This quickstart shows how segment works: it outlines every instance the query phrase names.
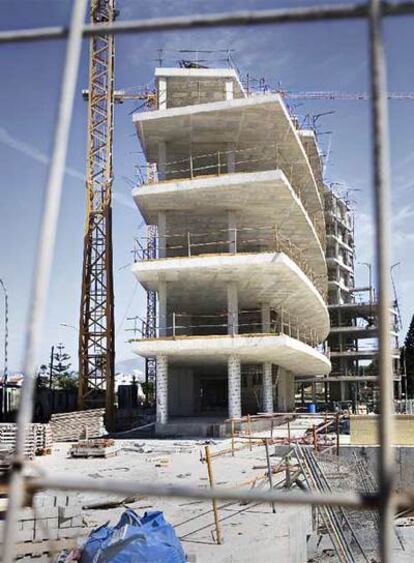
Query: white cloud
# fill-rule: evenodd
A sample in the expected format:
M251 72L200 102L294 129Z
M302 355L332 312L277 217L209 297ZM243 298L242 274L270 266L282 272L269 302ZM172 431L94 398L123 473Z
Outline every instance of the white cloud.
M13 136L4 128L0 126L0 143L1 143L18 152L44 165L48 165L50 161L50 157L32 145ZM113 190L113 201L121 205L136 210L136 207L132 200L132 197ZM65 174L71 177L85 182L85 174L74 168L67 166L65 168Z

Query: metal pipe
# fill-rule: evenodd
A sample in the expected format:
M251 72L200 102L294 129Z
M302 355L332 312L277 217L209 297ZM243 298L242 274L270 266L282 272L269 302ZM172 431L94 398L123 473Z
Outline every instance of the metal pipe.
M37 360L44 319L56 232L69 136L82 44L82 26L84 22L88 0L76 0L72 13L61 88L57 123L55 131L52 157L47 180L45 199L35 268L26 338L24 366L24 376L17 422L16 446L13 469L10 480L8 506L3 540L2 563L11 563L14 559L17 522L25 494L24 465L25 446L28 426L32 419L34 383Z
M386 67L381 20L382 13L382 4L380 0L370 0L369 27L372 115L375 226L374 239L376 243L376 265L378 296L378 319L379 347L378 360L380 397L378 478L380 494L380 523L379 536L380 558L383 563L390 563L392 556L394 505L392 498L394 464L393 453L393 406L392 402L393 388L391 351L389 342L391 327L389 309L391 292L389 281L391 232L390 219L391 202L390 197L389 139L386 92Z
M32 491L48 489L70 490L120 494L127 496L137 494L151 496L157 496L165 498L188 498L201 500L212 499L234 500L244 502L251 502L276 503L294 505L302 505L311 504L316 506L327 505L340 505L357 508L364 510L371 510L377 506L379 501L375 495L368 495L352 491L343 492L334 492L327 494L318 494L307 492L292 491L288 494L281 491L237 490L229 488L211 489L201 489L195 486L173 485L132 480L128 481L119 481L112 479L96 479L80 476L69 475L68 473L46 472L38 477L27 477L27 487ZM406 503L410 503L410 497L404 496L402 500Z
M338 20L366 18L369 14L369 5L365 2L361 3L331 5L327 4L318 6L267 10L236 11L219 13L165 18L154 18L141 20L119 21L108 24L87 24L83 26L82 32L84 36L89 37L97 35L104 35L126 33L145 33L157 31L166 31L229 26L310 22L325 20ZM4 43L53 39L63 39L69 36L69 29L63 25L30 29L12 30L0 32L0 42ZM383 1L382 16L394 16L414 14L414 0L408 0L397 3Z

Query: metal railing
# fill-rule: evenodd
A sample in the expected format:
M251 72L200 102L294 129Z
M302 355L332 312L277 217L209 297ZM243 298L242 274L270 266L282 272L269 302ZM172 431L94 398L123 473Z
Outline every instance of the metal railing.
M246 148L215 151L202 154L190 154L185 157L166 162L162 164L152 163L136 166L140 185L157 184L176 180L191 179L208 176L219 176L234 173L260 172L276 170L281 170L318 230L318 234L321 238L321 243L325 244L325 229L324 214L322 206L317 206L309 200L309 188L303 188L300 177L295 172L298 165L305 165L305 157L298 160L294 160L284 155L289 151L289 145L280 143L261 143ZM313 187L317 198L318 189L316 182Z
M396 509L412 508L413 490L406 490L396 494L393 488L394 474L392 380L389 376L392 364L388 342L390 330L389 306L391 295L389 278L391 229L390 181L386 85L386 70L382 21L384 16L391 17L414 14L414 1L386 2L371 0L366 2L303 7L245 11L114 22L110 24L84 24L87 0L74 0L70 25L5 31L0 31L0 43L22 42L57 39L67 39L66 54L52 154L47 180L37 255L34 266L33 291L30 305L25 351L24 376L18 420L17 444L8 487L9 500L3 538L2 559L4 563L11 563L15 556L17 521L25 498L42 489L71 490L118 494L123 496L138 495L202 499L217 499L300 505L342 505L364 510L379 509L379 532L380 558L383 563L392 562L393 524ZM378 490L375 495L353 492L296 492L245 490L222 488L202 489L198 486L184 486L145 482L141 480L124 481L113 479L97 479L44 470L40 472L23 457L28 425L32 417L34 384L36 373L36 364L43 328L68 141L80 56L82 36L123 33L144 33L160 31L268 24L345 20L361 19L368 22L369 79L371 91L373 195L375 213L374 230L378 287L379 341L379 377L380 399L378 472Z
M162 235L158 235L155 239L157 251L155 255L153 251L154 237L138 237L134 239L133 257L134 261L149 260L164 258L185 257L191 257L199 255L227 253L231 254L269 252L282 252L295 262L311 281L326 302L327 288L323 277L316 274L309 264L299 246L292 242L289 238L282 236L277 228L265 226L266 227L253 227L222 229L201 233L194 233L190 232Z
M270 308L270 324L265 330L261 318L261 309L238 311L237 320L227 313L219 313L206 315L170 312L165 323L161 324L159 320L156 326L158 337L202 336L213 335L227 335L235 324L237 334L241 335L246 334L283 334L301 341L312 347L318 346L323 340L316 330L302 323L299 316L293 314L287 310ZM127 319L133 322L133 326L125 330L133 333L133 337L130 341L148 339L147 321L139 316L135 316Z

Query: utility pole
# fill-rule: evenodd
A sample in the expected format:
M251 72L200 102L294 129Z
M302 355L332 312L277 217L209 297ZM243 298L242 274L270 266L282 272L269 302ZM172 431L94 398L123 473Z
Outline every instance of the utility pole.
M3 290L4 296L4 362L2 394L2 410L3 420L5 420L7 404L7 399L6 395L7 391L8 367L8 295L6 287L2 279L0 277L0 284Z
M79 409L92 408L102 406L102 399L105 394L106 423L110 428L114 417L114 313L113 288L112 233L112 183L113 179L112 166L114 85L114 35L97 35L90 38L90 60L88 102L88 146L86 184L87 192L87 211L85 228L79 343L79 370L80 376L78 402ZM115 18L115 0L91 0L91 22L100 24L113 22Z

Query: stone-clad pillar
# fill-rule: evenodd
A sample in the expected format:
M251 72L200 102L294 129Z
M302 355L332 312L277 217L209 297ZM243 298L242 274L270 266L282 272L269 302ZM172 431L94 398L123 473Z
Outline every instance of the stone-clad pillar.
M166 424L168 421L168 356L157 356L156 359L157 364L156 387L156 422L160 424Z
M262 408L265 413L273 413L273 400L272 377L272 364L268 362L263 364L263 374L262 378L263 394L263 403Z
M241 365L239 356L235 355L230 355L228 358L228 408L229 412L228 414L229 418L237 418L241 417Z

